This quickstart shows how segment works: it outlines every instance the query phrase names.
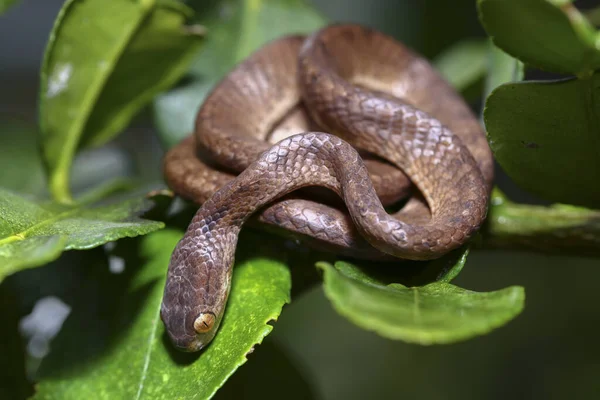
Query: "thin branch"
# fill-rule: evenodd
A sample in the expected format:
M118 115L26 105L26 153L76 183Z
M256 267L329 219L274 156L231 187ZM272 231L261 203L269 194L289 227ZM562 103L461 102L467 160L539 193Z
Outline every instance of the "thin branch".
M600 211L560 204L549 206L540 206L512 203L499 190L495 189L492 198L492 204L486 225L482 232L483 239L480 245L484 248L523 250L555 254L570 254L584 256L600 256Z

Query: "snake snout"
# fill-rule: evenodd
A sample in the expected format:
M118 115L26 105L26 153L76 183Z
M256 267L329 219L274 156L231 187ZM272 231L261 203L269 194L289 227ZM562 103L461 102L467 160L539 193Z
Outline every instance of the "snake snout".
M161 312L161 318L167 327L166 331L171 343L177 350L185 352L196 352L202 350L211 341L215 331L212 329L204 333L189 332L189 329L176 329L169 323L175 321L170 321L164 317Z

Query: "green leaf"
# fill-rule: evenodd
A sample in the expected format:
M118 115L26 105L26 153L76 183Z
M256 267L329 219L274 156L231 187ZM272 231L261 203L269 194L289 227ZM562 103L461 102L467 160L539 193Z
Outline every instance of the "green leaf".
M444 51L434 61L435 66L445 79L449 81L456 90L461 91L466 89L484 76L486 69L487 44L485 40L477 39L467 39L457 43Z
M183 353L174 349L169 342L159 315L165 280L165 273L172 251L184 232L166 229L142 238L141 253L146 261L141 269L136 270L122 292L110 291L115 298L113 310L102 310L98 317L84 309L86 301L75 305L73 311L52 347L52 351L41 367L37 399L73 399L92 398L96 399L163 398L196 398L203 399L211 397L235 370L247 361L246 355L273 329L269 322L277 318L283 305L290 301L290 277L288 269L282 264L255 256L257 247L261 246L260 242L241 239L228 306L219 332L209 347L199 353ZM90 335L82 335L81 326L95 322L109 336L93 340L99 329L90 329ZM93 349L96 353L81 358L82 348ZM136 265L126 263L125 272ZM65 357L72 357L73 361L64 363Z
M598 183L600 140L598 133L600 129L600 73L596 73L589 79L569 79L557 81L512 83L500 86L488 97L484 111L484 119L491 148L497 160L509 176L520 186L548 200L596 208L600 208L600 187Z
M81 146L95 146L106 142L125 127L134 115L158 93L170 87L186 70L200 43L199 37L186 31L183 25L190 12L188 8L175 1L137 0L69 0L64 5L56 21L48 43L42 68L40 100L40 119L43 149L50 180L50 190L55 199L64 203L70 203L69 171L75 153Z
M587 20L570 4L557 5L545 0L478 0L478 4L480 20L496 45L511 55L525 63L541 69L553 72L574 74L581 77L587 77L600 67L600 51L596 46L596 32Z
M165 226L162 222L139 219L136 216L150 208L151 202L143 196L131 194L103 198L104 196L96 195L88 199L89 203L82 203L78 205L62 205L52 202L37 202L0 187L0 281L8 275L21 269L39 266L57 258L63 250L92 248L122 238L146 234ZM100 202L92 200L102 198Z
M302 0L275 0L267 1L245 0L238 1L224 0L204 13L199 21L207 28L206 43L189 72L192 79L184 85L158 97L154 103L155 119L162 142L169 148L192 132L196 115L202 101L216 83L238 63L264 44L285 34L304 33L311 33L325 24L324 18Z
M480 293L460 288L449 283L458 273L466 261L466 253L463 253L454 267L438 281L422 286L410 287L397 283L387 284L367 276L356 266L343 262L338 262L333 266L327 263L317 263L324 273L324 287L325 293L337 311L361 328L372 331L386 338L425 345L451 343L464 340L487 333L511 320L522 311L524 303L524 292L522 287L511 287L494 292Z

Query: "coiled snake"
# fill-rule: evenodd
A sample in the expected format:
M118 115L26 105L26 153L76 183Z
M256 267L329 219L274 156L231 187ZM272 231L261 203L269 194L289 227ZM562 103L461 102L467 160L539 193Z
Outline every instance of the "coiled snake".
M238 234L243 223L250 218L259 225L302 238L310 244L366 260L394 257L418 260L434 259L464 244L481 225L486 215L493 173L492 155L479 123L463 100L438 74L427 61L392 38L360 25L339 24L327 27L307 37L288 36L269 43L241 63L214 88L199 110L194 134L166 153L163 170L168 184L178 194L201 205L171 257L160 315L175 346L185 351L198 351L211 341L219 326L227 302ZM304 192L302 197L290 192L310 186L322 186L336 193L344 202L346 208L319 198L319 193ZM383 208L410 194L412 185L417 188L405 207L391 216Z

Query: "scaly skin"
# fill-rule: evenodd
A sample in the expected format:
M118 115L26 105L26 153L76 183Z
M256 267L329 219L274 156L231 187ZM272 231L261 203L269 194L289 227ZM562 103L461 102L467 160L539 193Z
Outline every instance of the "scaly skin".
M456 93L419 57L391 38L369 29L354 25L332 25L307 38L289 37L268 44L240 65L217 86L200 109L196 125L196 137L187 139L168 154L165 160L165 174L170 185L177 193L203 204L191 222L185 235L174 250L169 267L161 312L161 317L174 344L184 351L196 351L207 345L217 332L227 301L238 234L243 224L261 208L254 221L312 239L315 243L363 258L395 257L418 260L437 258L462 245L477 231L485 218L493 175L491 154L477 121ZM391 199L398 194L387 179L372 179L373 171L365 165L357 148L379 157L395 167L395 179L402 180L405 173L423 196L414 196L404 208L394 215L387 214L378 195L380 191ZM263 142L269 133L285 124L285 116L294 114L301 98L302 105L322 129L331 133L307 132L293 135L272 145ZM322 186L335 192L345 203L348 214L332 206L284 195L308 186ZM196 157L195 142L212 160L240 173L234 180L231 174L216 171Z

